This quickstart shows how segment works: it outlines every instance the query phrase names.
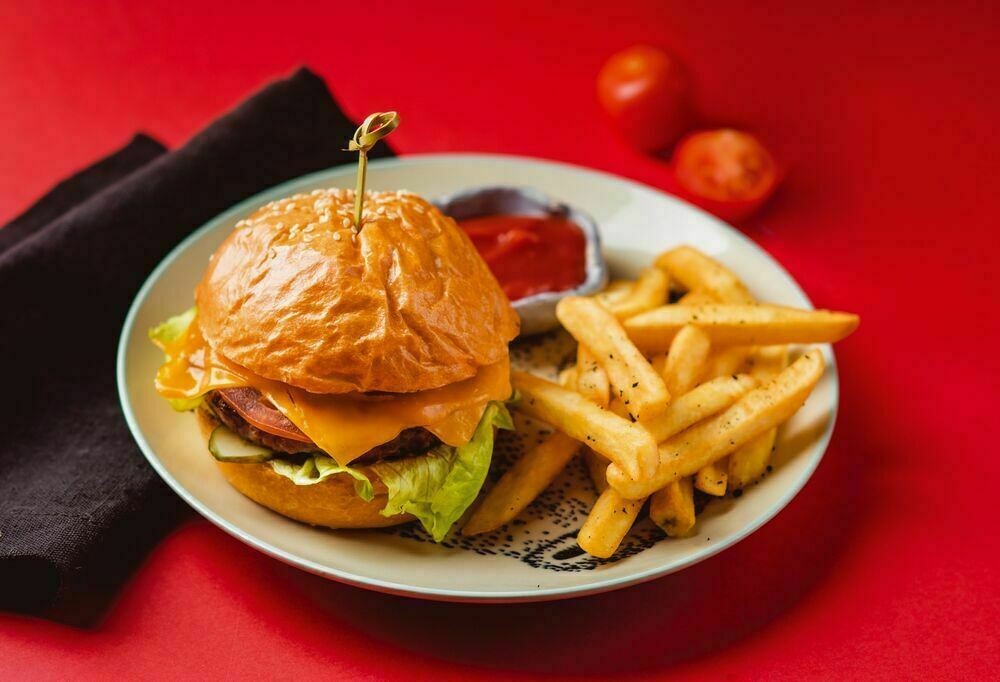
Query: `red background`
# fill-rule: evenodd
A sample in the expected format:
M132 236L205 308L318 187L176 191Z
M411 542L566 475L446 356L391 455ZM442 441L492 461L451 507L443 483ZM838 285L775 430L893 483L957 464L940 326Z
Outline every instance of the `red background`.
M594 75L605 57L640 40L674 49L692 69L704 116L756 130L791 169L782 191L744 230L785 264L818 305L858 311L864 320L858 333L838 347L843 390L841 419L825 462L797 500L761 531L724 554L674 576L615 593L561 603L493 607L440 604L380 595L324 581L272 561L199 520L180 527L151 554L98 628L87 631L0 613L0 669L7 677L108 676L458 679L566 674L750 678L847 677L992 677L1000 664L996 511L996 398L998 330L994 291L1000 65L997 9L965 2L892 4L786 3L615 2L595 4L525 1L473 8L469 2L447 8L408 1L373 4L238 3L195 11L175 2L8 3L0 8L0 223L13 216L57 180L123 143L139 129L175 146L261 84L305 62L324 75L352 116L393 107L405 118L392 143L403 153L480 149L576 162L662 186L663 164L628 151L605 127L594 100Z

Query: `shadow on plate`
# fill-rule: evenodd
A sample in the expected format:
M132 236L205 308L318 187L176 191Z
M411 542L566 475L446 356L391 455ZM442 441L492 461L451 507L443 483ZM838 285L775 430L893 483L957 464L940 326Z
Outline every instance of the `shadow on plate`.
M297 587L311 611L419 655L458 663L534 672L558 670L562 673L621 674L654 670L719 651L760 630L800 601L835 567L857 523L858 497L864 490L860 465L868 453L848 453L833 447L807 487L782 513L753 535L718 556L679 572L633 588L572 600L527 604L495 605L441 603L380 594L333 583L286 566L274 566L284 584Z

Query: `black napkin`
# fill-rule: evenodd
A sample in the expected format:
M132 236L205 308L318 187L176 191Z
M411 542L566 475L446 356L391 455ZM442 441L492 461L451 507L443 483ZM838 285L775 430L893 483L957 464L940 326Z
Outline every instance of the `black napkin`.
M278 183L320 169L353 161L357 155L341 151L356 127L338 108L322 80L304 68L289 78L270 85L171 153L145 135L59 186L0 233L0 357L3 386L0 396L0 607L81 622L89 621L109 599L112 587L177 518L182 506L146 463L130 435L120 410L115 383L115 348L127 308L147 275L174 245L204 222L241 200ZM373 149L372 157L392 155L384 143Z

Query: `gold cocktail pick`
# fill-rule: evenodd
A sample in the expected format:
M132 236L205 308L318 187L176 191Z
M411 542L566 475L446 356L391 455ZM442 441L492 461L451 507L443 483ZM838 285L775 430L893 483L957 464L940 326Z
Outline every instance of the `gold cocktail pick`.
M377 112L369 115L357 129L353 138L349 143L348 151L359 151L359 160L355 204L355 228L360 232L362 225L362 216L367 166L367 152L380 140L385 137L398 127L400 121L397 112Z

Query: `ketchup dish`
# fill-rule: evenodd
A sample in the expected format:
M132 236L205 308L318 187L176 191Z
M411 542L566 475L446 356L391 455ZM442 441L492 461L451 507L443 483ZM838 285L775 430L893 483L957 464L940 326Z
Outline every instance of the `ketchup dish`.
M597 227L592 218L580 210L552 199L533 189L512 187L484 187L462 191L435 202L442 212L455 219L471 240L496 277L521 319L521 335L529 335L556 328L555 308L560 299L570 295L589 295L602 289L607 281L607 268L602 255Z

